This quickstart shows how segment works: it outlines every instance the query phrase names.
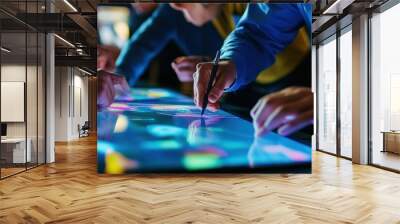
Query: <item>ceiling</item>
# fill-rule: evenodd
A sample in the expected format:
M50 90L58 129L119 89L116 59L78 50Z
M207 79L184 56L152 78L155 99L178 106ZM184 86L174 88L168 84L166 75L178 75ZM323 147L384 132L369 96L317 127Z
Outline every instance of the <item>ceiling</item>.
M12 54L16 57L22 55L26 55L25 48L25 35L20 35L26 32L54 32L63 39L73 44L75 48L59 38L55 38L56 54L56 63L65 64L72 62L79 66L80 62L94 72L96 71L97 23L96 8L97 4L104 3L125 3L133 1L121 0L47 0L47 5L45 0L0 0L0 25L3 35L2 45L14 50ZM388 0L308 0L313 6L313 37L318 36L338 21L348 14L354 15L361 11L381 5ZM28 55L36 53L36 47L35 43L30 43L33 37L27 33L28 48L27 49ZM269 0L275 2L288 1L286 0Z
M20 61L26 55L30 58L36 55L37 48L36 39L32 40L34 36L30 32L38 33L49 32L56 33L60 38L55 38L55 44L56 64L66 64L71 65L71 61L75 63L74 65L84 67L91 71L96 72L96 52L97 40L96 27L97 23L96 12L96 4L103 2L99 0L47 0L47 6L45 0L0 0L0 25L2 32L2 45L13 51L7 54L9 60L20 58ZM24 42L28 40L28 45ZM69 44L62 40L66 40Z

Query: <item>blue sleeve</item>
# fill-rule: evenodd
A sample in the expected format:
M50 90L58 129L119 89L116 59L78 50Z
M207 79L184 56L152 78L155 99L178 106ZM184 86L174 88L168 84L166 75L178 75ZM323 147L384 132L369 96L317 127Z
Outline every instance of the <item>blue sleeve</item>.
M181 13L171 8L167 3L157 8L155 12L146 20L132 36L128 42L123 48L116 62L116 73L119 74L124 75L130 85L134 85L134 84L144 72L153 58L165 47L168 42L176 38L176 21L182 17Z
M249 4L237 27L228 37L225 41L221 50L221 59L226 59L233 60L236 66L237 71L235 83L226 91L234 91L247 84L255 80L259 72L273 64L275 60L275 56L293 41L297 34L300 27L308 23L307 18L304 16L311 13L311 7L303 7L302 4L270 4L261 3L257 4ZM304 10L310 10L309 12L304 12Z

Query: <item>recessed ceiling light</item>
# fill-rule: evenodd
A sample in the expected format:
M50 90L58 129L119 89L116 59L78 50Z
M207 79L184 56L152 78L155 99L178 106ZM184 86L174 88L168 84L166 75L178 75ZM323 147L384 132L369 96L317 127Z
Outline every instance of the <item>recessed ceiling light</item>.
M78 12L78 11L68 0L64 0L64 1L73 11Z
M60 36L56 34L53 35L65 43L73 48L75 48L75 45L74 45L70 42Z
M78 71L79 70L84 73L90 76L93 75L93 74L89 72L78 67Z
M1 51L3 51L7 53L10 53L12 51L4 47L1 47L1 49L0 47Z

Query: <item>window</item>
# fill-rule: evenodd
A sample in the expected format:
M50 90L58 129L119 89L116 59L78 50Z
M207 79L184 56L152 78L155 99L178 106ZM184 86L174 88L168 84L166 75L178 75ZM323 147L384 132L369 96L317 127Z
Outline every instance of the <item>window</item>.
M397 170L400 170L400 102L399 98L400 94L400 67L399 58L400 46L398 42L400 38L400 30L398 23L400 20L400 4L397 5L381 13L373 15L371 19L371 70L371 97L370 102L371 106L370 117L372 123L370 132L372 141L371 160L373 164Z
M351 26L350 26L342 31L340 38L340 154L345 157L352 158L352 33Z
M337 74L336 63L336 36L331 37L326 43L321 44L318 49L318 104L317 102L318 110L318 149L324 151L332 153L336 153L336 114L336 78Z

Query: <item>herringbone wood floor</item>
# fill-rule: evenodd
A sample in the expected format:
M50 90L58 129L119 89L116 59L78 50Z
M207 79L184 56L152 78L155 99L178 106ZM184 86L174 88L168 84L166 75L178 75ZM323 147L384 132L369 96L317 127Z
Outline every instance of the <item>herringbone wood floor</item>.
M243 175L239 174L223 175L146 175L112 176L96 175L96 139L92 137L67 144L58 144L56 152L57 163L40 167L10 178L0 181L0 223L166 223L374 223L400 223L400 175L375 168L366 166L353 165L348 161L318 152L314 152L313 175Z

